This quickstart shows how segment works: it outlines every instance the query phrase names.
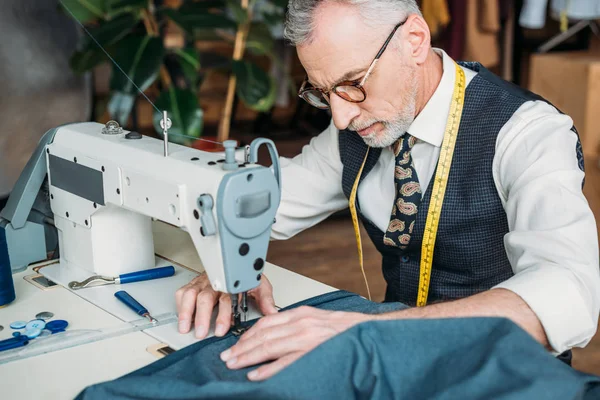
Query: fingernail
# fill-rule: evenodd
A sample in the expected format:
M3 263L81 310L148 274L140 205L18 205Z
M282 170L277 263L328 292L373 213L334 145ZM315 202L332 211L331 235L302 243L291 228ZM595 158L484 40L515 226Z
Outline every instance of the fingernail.
M216 327L215 331L215 335L218 336L223 336L226 332L227 328L226 326L222 324L218 324Z
M257 379L259 377L259 373L258 370L254 370L250 372L249 372L247 376L251 380Z
M228 350L223 351L220 355L221 360L225 362L230 358L231 354L231 350L228 349Z
M204 337L206 334L206 328L203 326L201 325L196 327L195 332L196 338L200 338L198 339L204 338Z
M190 321L188 320L181 320L183 321L179 321L179 325L178 326L180 333L186 333L189 331L190 327Z
M237 358L233 357L235 358L233 358L226 363L228 367L231 367L235 365L237 361Z

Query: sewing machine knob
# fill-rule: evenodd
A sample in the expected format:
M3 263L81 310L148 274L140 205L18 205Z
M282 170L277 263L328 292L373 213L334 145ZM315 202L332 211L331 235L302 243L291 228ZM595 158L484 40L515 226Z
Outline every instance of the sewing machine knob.
M225 151L225 161L222 165L224 170L234 170L238 169L238 163L235 157L235 151L237 143L235 140L226 140L223 144Z
M201 232L202 236L210 236L216 234L216 224L213 215L212 211L214 203L212 197L208 194L202 194L198 199L198 205L203 215L200 217L201 223Z
M109 120L102 129L102 134L113 135L122 134L123 132L122 128L119 125L117 121L111 120Z

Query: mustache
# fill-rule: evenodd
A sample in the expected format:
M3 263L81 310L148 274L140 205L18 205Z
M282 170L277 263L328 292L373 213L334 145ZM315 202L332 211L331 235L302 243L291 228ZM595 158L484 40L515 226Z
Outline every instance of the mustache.
M354 131L359 131L365 129L378 122L382 123L385 127L386 126L386 122L385 121L375 120L372 120L363 122L357 121L353 121L348 125L348 129Z

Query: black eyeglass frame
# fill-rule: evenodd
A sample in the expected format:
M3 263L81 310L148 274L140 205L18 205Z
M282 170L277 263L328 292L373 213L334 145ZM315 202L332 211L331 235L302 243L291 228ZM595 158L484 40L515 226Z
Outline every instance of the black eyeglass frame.
M371 75L380 58L386 49L389 43L398 29L406 23L407 19L404 20L396 25L384 43L371 63L365 75L361 78L354 80L348 80L340 82L329 89L323 89L312 86L308 81L308 77L305 78L299 90L298 96L313 106L322 109L330 109L329 102L330 93L334 93L344 100L354 103L360 103L365 101L367 94L364 85L369 76ZM359 89L363 96L362 100L355 100L345 96L345 92L338 92L337 87L350 86ZM308 97L309 93L313 91L317 91L321 93L328 104L327 106L320 106L310 101Z

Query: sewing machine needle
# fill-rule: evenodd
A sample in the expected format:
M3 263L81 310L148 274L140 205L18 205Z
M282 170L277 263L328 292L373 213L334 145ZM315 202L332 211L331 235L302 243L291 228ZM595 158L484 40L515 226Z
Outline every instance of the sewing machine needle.
M232 305L232 320L233 318L232 324L234 329L237 329L240 325L241 322L240 315L239 305L238 294L233 294L231 295Z
M243 322L246 322L247 320L247 314L248 310L247 301L247 292L243 292L242 295L242 301L241 308L243 315Z

